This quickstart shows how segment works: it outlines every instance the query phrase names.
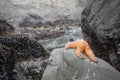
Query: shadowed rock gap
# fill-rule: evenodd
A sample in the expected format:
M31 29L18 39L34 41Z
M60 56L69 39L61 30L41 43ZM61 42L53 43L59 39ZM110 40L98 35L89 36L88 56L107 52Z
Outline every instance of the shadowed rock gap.
M97 56L105 60L110 63L119 70L120 68L119 69L120 65L119 67L120 59L119 52L120 36L120 27L117 26L120 26L119 22L120 22L119 18L120 16L119 14L120 6L119 7L120 1L118 0L90 0L87 4L87 5L83 12L82 11L81 25L84 36L91 46Z

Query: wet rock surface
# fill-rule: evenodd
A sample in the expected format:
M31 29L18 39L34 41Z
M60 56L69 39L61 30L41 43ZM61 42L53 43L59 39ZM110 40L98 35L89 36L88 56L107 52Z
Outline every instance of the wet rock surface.
M72 40L78 40L83 38L81 31L81 28L78 26L68 26L73 28L65 30L64 34L61 36L53 38L49 38L41 40L39 40L40 43L49 50L52 51L54 49L59 48L65 46L66 43L71 41Z
M30 40L29 38L25 37L0 37L0 80L22 80L20 79L25 80L40 80L41 77L43 72L44 72L45 67L46 69L47 62L44 61L48 58L49 54L46 51L41 44L34 40ZM33 75L35 75L38 77L33 77ZM30 79L28 78L29 76L30 78ZM38 70L35 69L37 68Z
M99 71L105 71L104 75L101 76L106 80L111 78L113 80L117 80L119 76L118 72L114 69L108 64L104 63L104 61L99 61L103 63L101 66L102 66L103 69L99 66L93 63L88 60L83 61L79 61L75 59L74 61L80 63L80 64L81 65L77 64L78 66L82 66L83 70L82 70L76 66L75 65L73 61L73 63L69 61L68 56L66 54L64 58L59 58L65 60L64 64L62 63L58 65L62 66L65 70L60 67L60 71L58 68L54 62L55 61L47 60L50 54L48 50L46 50L46 48L50 50L51 51L56 48L63 47L66 43L67 42L73 40L77 40L83 38L81 33L81 29L79 25L80 23L81 12L83 9L86 2L86 0L4 0L0 0L0 54L0 80L41 80L43 74L43 79L47 80L51 79L52 80L73 80L81 79L82 76L82 80L87 79L95 79L100 80L100 75L99 78L97 74L101 75L102 73ZM97 55L101 58L106 60L109 61L109 57L108 59L109 54L104 54L107 45L113 46L114 43L110 43L113 42L117 43L119 42L117 37L119 36L118 32L120 31L113 30L114 34L114 35L118 34L118 36L115 36L115 39L113 39L113 35L111 35L112 28L111 26L111 31L107 31L105 34L109 39L108 38L105 44L104 43L103 50L101 47L99 54L95 54ZM112 52L111 53L115 51L119 54L119 44L115 44L116 47L113 49L107 47L107 50L113 50L109 52L105 53ZM118 57L116 61L117 54L114 59L112 55L111 57L112 62L114 62L115 66L118 65L119 59L118 61ZM112 72L116 73L109 77L103 77L105 76L109 76L108 74ZM91 45L98 44L97 38L94 38L97 42ZM89 8L82 13L84 14L87 10L89 13ZM59 61L57 56L57 59L55 55L56 60L55 62ZM89 35L94 34L93 30ZM64 53L61 50L57 53ZM95 52L100 49L94 49L93 47L93 50L97 50ZM83 25L84 23L83 17L82 19ZM89 33L91 29L87 29ZM108 65L107 66L103 66L103 64ZM73 70L71 66L75 67ZM119 30L119 27L115 28ZM71 50L70 53L74 53ZM48 62L50 63L47 67ZM78 68L79 72L76 70ZM82 30L85 32L85 29ZM56 70L58 70L58 74L57 72ZM57 75L57 79L56 79L56 75ZM117 77L113 76L117 75ZM96 31L96 28L92 28L95 29ZM95 48L97 48L100 46L96 45L99 46ZM116 3L117 0L115 0ZM99 28L98 31L99 33ZM100 40L103 41L105 40ZM52 68L51 66L52 63ZM105 70L107 69L108 71ZM45 74L44 72L45 69ZM90 69L90 74L89 72Z
M44 73L42 77L42 80L119 80L120 76L120 73L111 66L111 65L104 61L98 58L96 59L98 59L98 63L91 62L84 54L85 58L86 59L82 60L75 56L75 51L74 49L70 49L66 51L64 48L60 48L58 49L53 50L50 57L48 61L48 64Z
M55 25L52 26L50 25L38 27L34 28L36 27L23 27L18 29L20 30L16 31L16 34L25 35L33 39L40 40L46 39L50 39L58 37L65 35L66 31L66 30L70 30L79 28L79 21L73 22L75 21L71 21L71 23L68 22L70 21L66 19L66 20L55 22L57 23L52 23Z
M72 39L74 40L81 39L82 37L81 29L79 25L80 25L80 22L79 21L75 21L75 22L71 20L66 19L64 20L56 21L53 23L52 24L54 25L48 25L46 24L47 26L44 25L40 27L21 27L17 30L16 31L16 35L23 35L29 37L29 38L37 40L39 42L45 47L51 51L52 50L59 47L63 47L66 43Z
M120 29L119 25L120 26L119 22L120 22L119 16L120 16L119 12L120 10L120 1L118 0L89 0L86 6L86 7L82 13L81 24L82 30L84 34L84 37L88 40L94 51L97 56L109 62L111 59L111 63L119 70L120 70L120 65L119 67L120 61L120 54L119 56L120 49L119 51L120 47L119 48L120 40ZM110 59L109 57L110 55Z
M29 26L35 27L39 27L47 24L52 25L51 22L62 20L66 18L70 19L71 20L80 20L80 16L83 9L85 5L86 1L87 0L58 0L60 1L52 0L29 0L31 1L27 0L3 0L5 1L0 0L1 4L0 2L0 20L3 16L3 18L8 21L7 22L16 27L18 26L23 27L31 27Z
M44 25L36 27L32 26L28 27L29 26L18 27L20 28L15 27L15 31L13 31L13 35L11 32L9 32L9 28L5 30L10 33L0 36L0 40L1 46L5 46L7 48L1 48L1 51L6 51L2 54L2 52L0 55L2 55L1 57L0 63L1 71L1 75L0 79L3 80L41 80L42 75L47 65L47 60L49 56L50 55L48 50L45 49L46 48L50 50L51 51L56 48L61 47L63 47L65 43L71 39L75 39L74 40L78 39L82 37L82 34L79 34L79 30L80 32L81 30L78 25L79 25L79 22L77 21L74 22L74 21L66 19L62 20L59 20L49 24L45 23ZM57 39L57 44L55 44L55 43ZM50 43L50 41L53 41L53 43ZM44 45L45 48L43 48L43 46L41 46ZM3 31L4 32L2 28L1 31ZM0 23L3 24L3 23L4 22ZM7 21L6 23L8 23ZM42 43L42 45L40 44ZM5 61L4 59L5 57ZM47 42L49 43L46 43Z

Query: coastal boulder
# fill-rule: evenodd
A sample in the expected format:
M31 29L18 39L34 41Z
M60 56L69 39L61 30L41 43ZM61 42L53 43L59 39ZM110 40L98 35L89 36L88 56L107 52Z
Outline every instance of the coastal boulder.
M84 60L79 59L75 54L75 50L74 49L66 50L64 48L61 48L53 50L49 59L48 64L45 71L44 72L42 78L42 80L89 80L87 79L92 80L119 80L120 76L120 73L111 66L111 65L104 61L98 58L97 57L98 63L91 62L87 57L86 58L86 55Z

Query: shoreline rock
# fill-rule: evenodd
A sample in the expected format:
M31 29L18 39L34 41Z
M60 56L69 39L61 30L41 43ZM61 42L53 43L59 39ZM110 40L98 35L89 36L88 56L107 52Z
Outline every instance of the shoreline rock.
M85 8L82 13L81 21L81 25L84 36L91 46L96 55L101 58L105 60L110 63L111 63L115 66L116 66L117 69L120 70L120 53L119 55L120 51L120 26L119 28L120 24L120 18L119 20L120 16L119 12L120 10L120 1L118 0L89 0ZM115 55L116 57L117 58L113 60L114 57ZM112 57L110 58L111 55ZM114 56L112 56L113 54Z
M20 79L24 80L36 80L40 79L45 69L47 64L46 60L49 56L50 55L44 48L41 44L34 40L32 40L27 37L0 37L0 80L22 80ZM29 78L30 76L30 79Z
M92 80L96 79L94 80L118 80L120 77L120 73L111 66L111 65L104 61L98 58L96 59L98 59L98 63L97 64L93 62L91 62L85 55L85 60L82 60L75 56L75 50L73 49L67 50L67 51L63 48L59 48L54 50L53 50L49 59L49 61L45 71L44 72L42 78L42 80L85 80L87 79Z

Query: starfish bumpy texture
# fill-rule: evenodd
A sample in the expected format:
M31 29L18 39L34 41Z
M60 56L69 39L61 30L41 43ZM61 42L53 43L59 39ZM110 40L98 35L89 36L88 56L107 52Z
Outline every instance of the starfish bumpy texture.
M85 53L91 61L96 62L97 62L97 60L94 54L94 53L87 42L88 41L86 41L82 39L80 40L75 41L71 42L68 42L65 47L66 50L71 48L75 48L76 49L76 53L75 51L77 57L82 58L80 59L84 59L83 55L82 54L83 50Z

